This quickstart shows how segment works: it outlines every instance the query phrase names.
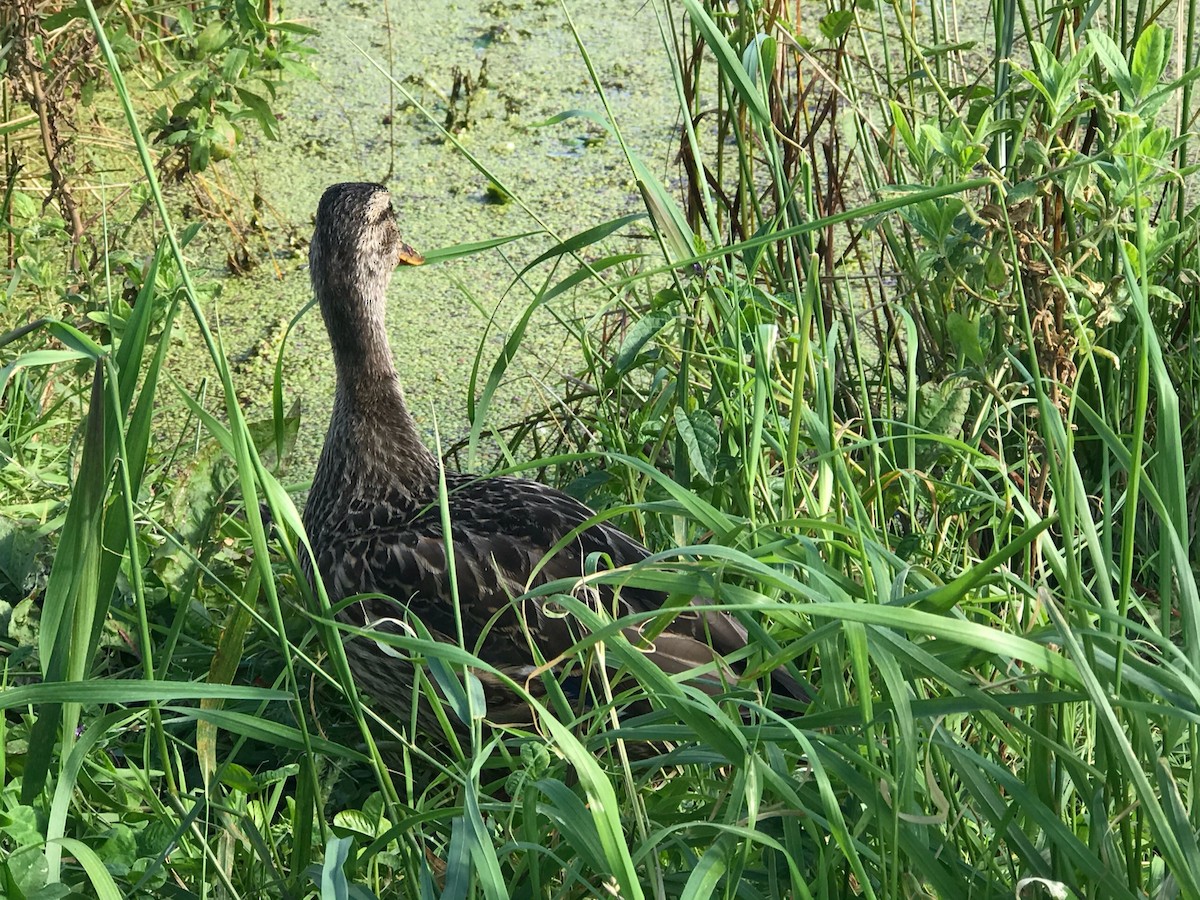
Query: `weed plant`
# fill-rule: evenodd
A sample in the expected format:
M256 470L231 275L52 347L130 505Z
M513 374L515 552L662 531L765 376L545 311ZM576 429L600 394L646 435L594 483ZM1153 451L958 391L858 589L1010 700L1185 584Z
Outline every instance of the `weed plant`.
M659 6L666 75L676 83L685 192L677 196L625 142L599 85L592 119L617 139L642 190L644 212L563 235L512 279L530 298L496 365L472 379L469 438L456 454L473 466L498 439L503 462L562 484L659 550L644 566L587 578L715 598L753 634L752 673L784 665L808 684L813 701L801 709L745 683L714 699L662 674L564 583L543 588L592 632L578 651L623 672L580 713L551 691L530 731L487 728L471 691L472 650L411 637L391 648L425 663L414 701L469 726L433 738L376 717L353 683L327 598L310 595L296 563L306 538L277 468L294 433L281 350L272 421L247 423L217 334L208 328L182 250L194 232L175 229L112 44L91 0L83 0L107 73L127 115L162 233L130 304L110 295L102 334L56 319L3 339L1 576L9 603L0 730L0 887L11 896L448 897L1200 897L1199 801L1192 773L1200 720L1200 606L1194 561L1197 226L1192 155L1197 4L991 2L983 42L961 39L957 24L985 7L867 2L828 7L689 1ZM585 361L551 409L518 424L492 422L488 407L537 310L570 291L594 293L603 311L572 328ZM187 396L198 430L163 443L154 429L158 402L172 393L168 337L177 315L194 315L211 354L215 403ZM503 247L498 238L430 254L430 261ZM649 237L643 254L608 249L616 233ZM463 148L486 177L541 224L536 211Z

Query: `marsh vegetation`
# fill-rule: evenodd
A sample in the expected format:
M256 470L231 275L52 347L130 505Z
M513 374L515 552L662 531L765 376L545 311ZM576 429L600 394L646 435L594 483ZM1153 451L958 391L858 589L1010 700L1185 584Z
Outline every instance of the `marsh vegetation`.
M594 100L538 123L617 150L639 202L629 213L553 226L469 133L482 72L468 69L443 98L394 77L395 107L464 159L514 226L426 253L432 267L471 254L501 255L523 308L480 341L458 440L442 448L453 466L520 471L563 487L656 551L645 564L589 578L716 599L754 635L750 673L786 666L813 698L802 708L750 679L715 698L664 675L567 581L555 601L590 631L572 657L611 675L583 707L570 705L549 674L536 728L450 727L473 688L474 651L412 636L393 643L427 674L412 699L446 724L434 736L380 716L353 683L339 642L352 637L301 576L303 477L290 462L299 428L288 342L306 311L260 346L274 377L249 397L205 302L208 279L188 259L205 207L180 217L198 177L273 131L279 80L306 74L305 30L267 3L72 5L22 0L0 12L6 178L1 219L7 272L0 343L0 708L0 892L15 897L1200 897L1200 801L1191 769L1200 736L1200 610L1193 521L1200 492L1197 358L1196 3L830 3L650 3L641 13L659 29L678 142L670 160L646 158L608 103L623 76L596 65L566 6L535 5L574 39ZM121 188L78 166L63 136L95 95L110 98L125 124ZM554 327L574 361L516 414L496 402L536 334ZM268 256L246 242L254 216L229 223L231 271ZM175 352L185 321L206 371Z

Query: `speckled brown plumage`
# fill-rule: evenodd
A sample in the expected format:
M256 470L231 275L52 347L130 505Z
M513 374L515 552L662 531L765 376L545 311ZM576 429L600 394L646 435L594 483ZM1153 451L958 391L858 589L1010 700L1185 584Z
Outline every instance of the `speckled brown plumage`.
M456 629L438 500L438 467L406 407L384 328L385 291L396 263L419 263L420 257L400 239L387 189L374 184L340 184L329 188L320 201L310 253L311 276L331 342L337 377L333 412L304 516L316 563L332 603L357 594L379 593L395 600L369 599L351 606L341 615L356 624L396 630L408 609L437 637L453 641ZM535 640L543 657L552 660L574 644L580 630L560 614L546 615L540 601L509 602L529 589L552 580L582 576L588 556L599 553L618 568L644 559L649 551L619 530L603 523L590 524L549 559L543 559L557 543L593 517L592 511L569 496L537 482L511 477L476 478L447 472L446 481L464 639L469 649L484 635L480 658L520 679L534 663L529 641ZM714 663L711 645L724 654L746 646L746 631L729 616L692 607L656 640L651 658L669 673ZM347 642L348 657L364 687L403 721L407 719L412 671L401 656L384 653L375 642L359 638ZM529 718L525 704L510 702L485 678L490 720L517 721ZM651 591L628 588L619 593L618 613L657 609L666 597ZM788 693L801 694L781 672L776 680ZM602 593L601 600L612 610L613 597Z

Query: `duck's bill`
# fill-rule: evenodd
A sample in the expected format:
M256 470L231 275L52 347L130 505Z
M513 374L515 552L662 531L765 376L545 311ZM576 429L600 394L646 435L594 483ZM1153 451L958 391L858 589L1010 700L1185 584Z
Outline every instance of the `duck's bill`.
M423 256L411 246L401 241L399 245L396 264L413 266L422 265L425 261Z

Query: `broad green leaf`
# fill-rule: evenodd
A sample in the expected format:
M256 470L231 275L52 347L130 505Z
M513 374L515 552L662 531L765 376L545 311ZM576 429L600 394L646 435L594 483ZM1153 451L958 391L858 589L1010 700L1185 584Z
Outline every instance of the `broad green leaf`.
M664 311L653 311L647 313L637 320L627 333L610 367L605 374L606 386L615 386L619 378L630 370L646 345L676 317Z
M275 113L266 99L242 87L237 87L236 91L239 98L252 115L266 136L271 140L278 140L279 134Z
M947 330L956 349L961 355L978 365L982 365L984 361L984 355L980 340L980 322L978 318L968 318L956 310L950 312L947 318Z
M1115 41L1106 33L1097 29L1091 29L1087 32L1089 44L1095 48L1096 55L1116 84L1126 102L1131 104L1137 99L1137 91L1124 56Z
M12 852L5 861L9 874L15 883L15 887L27 896L42 888L47 884L48 870L45 854L39 845L24 845Z
M689 414L679 407L675 407L674 416L677 429L687 449L690 462L696 474L709 484L714 483L716 460L720 439L720 435L714 417L707 410L698 409Z
M0 812L0 832L7 836L13 846L18 848L31 847L40 847L45 838L38 822L38 812L33 806L17 804Z
M1130 73L1137 99L1144 99L1156 88L1166 67L1168 56L1168 47L1171 31L1151 22L1143 30L1135 46L1130 67Z
M831 42L836 42L846 34L854 23L855 15L853 8L834 10L822 17L819 24L821 33Z
M962 429L971 398L969 387L965 379L957 378L950 378L938 384L930 383L920 386L920 404L918 412L918 424L932 434L957 439L962 433Z

